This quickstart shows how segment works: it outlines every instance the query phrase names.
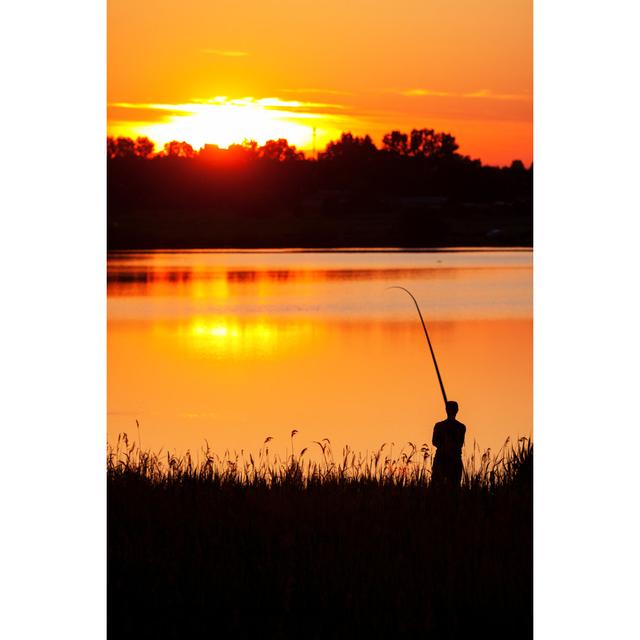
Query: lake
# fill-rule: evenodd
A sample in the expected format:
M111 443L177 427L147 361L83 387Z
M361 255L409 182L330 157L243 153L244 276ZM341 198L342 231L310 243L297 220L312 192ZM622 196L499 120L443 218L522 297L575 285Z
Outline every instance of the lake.
M346 444L365 453L393 441L395 452L408 442L430 442L434 422L444 418L443 399L414 303L404 291L386 288L396 284L410 289L421 305L448 396L461 404L458 418L467 425L466 454L474 447L499 449L507 437L532 436L532 254L531 250L452 249L424 252L380 251L179 251L111 252L108 259L108 442L114 445L120 431L138 439L137 419L143 448L198 452L207 440L213 451L258 451L267 436L273 437L272 450L290 449L290 432L296 428L295 448L314 447L313 442L329 437L336 453Z

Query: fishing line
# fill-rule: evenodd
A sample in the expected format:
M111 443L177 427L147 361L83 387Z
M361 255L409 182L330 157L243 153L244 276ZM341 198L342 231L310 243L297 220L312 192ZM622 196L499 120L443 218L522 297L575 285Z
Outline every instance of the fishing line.
M404 287L395 285L393 286L387 287L387 289L400 289L406 292L412 299L418 312L433 361L435 368L438 380L446 408L447 398L443 383L438 366L432 345L428 333L425 322L418 303L416 299L410 291Z

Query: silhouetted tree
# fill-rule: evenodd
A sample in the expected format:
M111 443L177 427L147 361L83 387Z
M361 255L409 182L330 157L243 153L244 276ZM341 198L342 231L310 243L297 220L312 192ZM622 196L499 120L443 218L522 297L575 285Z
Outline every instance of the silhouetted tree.
M149 158L153 155L155 144L147 137L138 137L135 141L129 137L121 137L115 138L111 136L107 138L107 155L109 159L120 158L131 158L135 157L144 158Z
M147 137L137 137L135 144L135 156L143 158L148 158L152 156L154 152L155 146L154 142Z
M395 130L383 136L383 149L388 152L395 155L402 156L408 155L409 147L407 134Z
M409 153L413 156L417 156L430 157L433 153L435 143L434 139L435 135L434 129L413 129L410 134L410 148Z
M447 133L437 133L432 129L412 129L410 136L409 155L416 157L433 158L444 158L453 156L459 147L456 142L454 137Z
M242 143L242 147L246 152L252 156L257 156L258 145L257 141L250 139L245 139Z
M328 143L325 152L320 154L320 159L333 160L339 159L350 160L357 160L374 157L378 151L369 134L363 137L354 136L349 133L343 133L338 141Z
M163 155L167 157L180 158L193 158L197 155L192 146L188 143L183 141L181 142L174 140L164 145Z
M308 160L284 139L270 140L261 146L251 139L224 149L208 144L197 154L187 142L172 141L159 153L154 153L153 141L143 138L111 137L107 138L108 167L109 247L216 246L247 242L250 246L262 246L301 243L297 246L332 246L336 243L369 245L420 246L462 242L530 243L533 171L517 161L502 167L488 166L459 154L454 136L424 128L405 133L395 130L385 134L380 151L369 137L346 133L329 143L317 162ZM486 236L497 228L500 234Z
M115 138L111 136L107 136L107 156L110 160L116 157L117 149L117 143Z
M455 137L447 133L438 133L436 136L436 140L435 157L441 158L452 157L460 147L455 141Z
M110 137L107 140L107 152L109 158L132 158L136 156L135 142L130 137L120 137L116 138Z
M258 143L254 140L249 140L245 139L241 144L232 144L225 150L221 150L226 160L232 164L245 163L255 160L258 156Z
M289 144L286 139L281 138L277 140L269 140L262 147L258 148L257 153L258 157L261 158L276 161L285 161L300 160L304 159L304 153L297 151L295 146Z

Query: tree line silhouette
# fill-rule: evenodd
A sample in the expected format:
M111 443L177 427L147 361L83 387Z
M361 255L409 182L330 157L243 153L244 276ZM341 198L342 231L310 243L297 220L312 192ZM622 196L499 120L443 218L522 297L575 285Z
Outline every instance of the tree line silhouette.
M171 141L158 150L149 138L108 137L107 142L108 248L404 246L408 247L458 245L530 245L532 241L532 207L533 167L526 168L520 160L514 160L509 167L488 166L458 152L458 145L453 135L425 128L405 133L395 130L385 135L379 149L369 135L359 136L346 132L311 159L285 139L269 140L262 146L251 140L224 148L208 144L198 151L185 141Z

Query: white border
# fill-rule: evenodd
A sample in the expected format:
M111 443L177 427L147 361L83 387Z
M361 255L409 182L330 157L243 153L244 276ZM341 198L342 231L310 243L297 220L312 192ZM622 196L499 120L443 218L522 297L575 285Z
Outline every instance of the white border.
M2 319L3 423L1 578L4 584L0 636L8 638L99 638L105 635L105 266L104 138L105 134L105 4L66 0L3 4L1 8L3 76L2 238L3 310ZM638 358L637 264L635 258L640 196L638 189L637 17L634 3L535 0L535 401L536 483L535 508L535 629L537 638L629 638L636 635L635 602L638 567L637 479L638 423L635 404Z
M2 511L0 575L3 583L0 637L85 639L106 637L105 433L106 429L105 212L106 3L78 0L1 3L1 55L3 61L2 136L2 309L2 458L1 471Z
M635 615L638 570L637 477L638 432L637 428L638 292L636 259L638 228L638 137L637 62L640 58L634 3L535 0L534 174L535 179L534 320L535 548L535 638L637 638L638 624Z

